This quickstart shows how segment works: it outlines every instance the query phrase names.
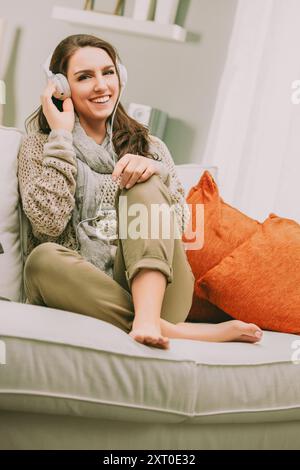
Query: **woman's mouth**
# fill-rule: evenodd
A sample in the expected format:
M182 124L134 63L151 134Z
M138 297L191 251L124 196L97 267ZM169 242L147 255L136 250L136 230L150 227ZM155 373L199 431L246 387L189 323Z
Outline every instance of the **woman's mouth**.
M111 97L111 95L106 95L106 96L99 98L90 99L89 101L93 103L94 105L99 106L104 106L110 103Z

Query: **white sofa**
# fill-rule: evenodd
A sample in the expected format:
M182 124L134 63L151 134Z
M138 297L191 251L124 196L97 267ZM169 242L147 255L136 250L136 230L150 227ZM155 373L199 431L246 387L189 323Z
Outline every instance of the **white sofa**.
M16 129L1 127L0 132L0 238L4 251L0 256L0 295L12 301L0 301L0 449L243 449L300 449L300 365L292 361L295 343L299 336L266 331L260 344L237 343L217 343L170 339L170 350L161 350L140 344L119 329L108 323L71 312L25 304L22 283L23 262L21 241L24 227L20 209L17 179L17 155L23 134ZM186 190L198 181L202 168L198 165L178 165L177 170Z

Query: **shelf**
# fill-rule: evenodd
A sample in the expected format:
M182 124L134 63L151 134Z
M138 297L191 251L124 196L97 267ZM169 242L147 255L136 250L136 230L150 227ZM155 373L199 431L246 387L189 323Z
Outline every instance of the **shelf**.
M97 27L104 29L114 30L119 32L123 32L174 41L184 42L186 38L186 30L180 26L175 24L162 24L151 21L141 21L128 17L101 13L85 10L74 9L56 6L54 6L52 10L52 18L65 21L71 23Z

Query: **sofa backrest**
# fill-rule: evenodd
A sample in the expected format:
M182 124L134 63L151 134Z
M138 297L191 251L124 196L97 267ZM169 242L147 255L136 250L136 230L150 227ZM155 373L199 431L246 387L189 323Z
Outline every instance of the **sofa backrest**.
M0 249L0 296L18 302L25 302L25 296L23 282L23 270L26 250L27 228L29 222L22 209L18 187L17 170L17 157L24 133L16 128L0 126L0 206L0 242L4 251L1 255L1 246ZM178 176L182 183L187 195L191 187L198 182L203 172L208 169L217 181L217 167L205 167L198 164L182 164L176 166Z
M23 133L19 129L0 126L0 242L4 251L0 256L0 297L5 297L18 302L23 300L23 289L22 270L23 262L21 244L20 230L21 212L20 214L18 183L17 176L17 156L22 140Z

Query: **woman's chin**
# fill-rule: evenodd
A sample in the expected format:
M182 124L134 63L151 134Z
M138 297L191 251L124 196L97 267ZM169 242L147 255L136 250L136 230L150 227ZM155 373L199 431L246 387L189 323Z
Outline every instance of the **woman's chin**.
M87 121L97 119L105 120L106 119L111 115L111 111L107 110L102 110L102 112L100 111L91 111L88 113L81 114L83 115L85 120Z
M94 105L89 102L83 110L79 111L77 109L77 113L82 116L84 120L105 119L109 118L112 115L114 107L112 105L108 106L101 106L103 107L98 106L98 107Z
M92 109L90 113L90 115L95 117L95 116L103 118L107 118L108 117L112 114L113 110L111 107L106 107L108 108L98 109Z

